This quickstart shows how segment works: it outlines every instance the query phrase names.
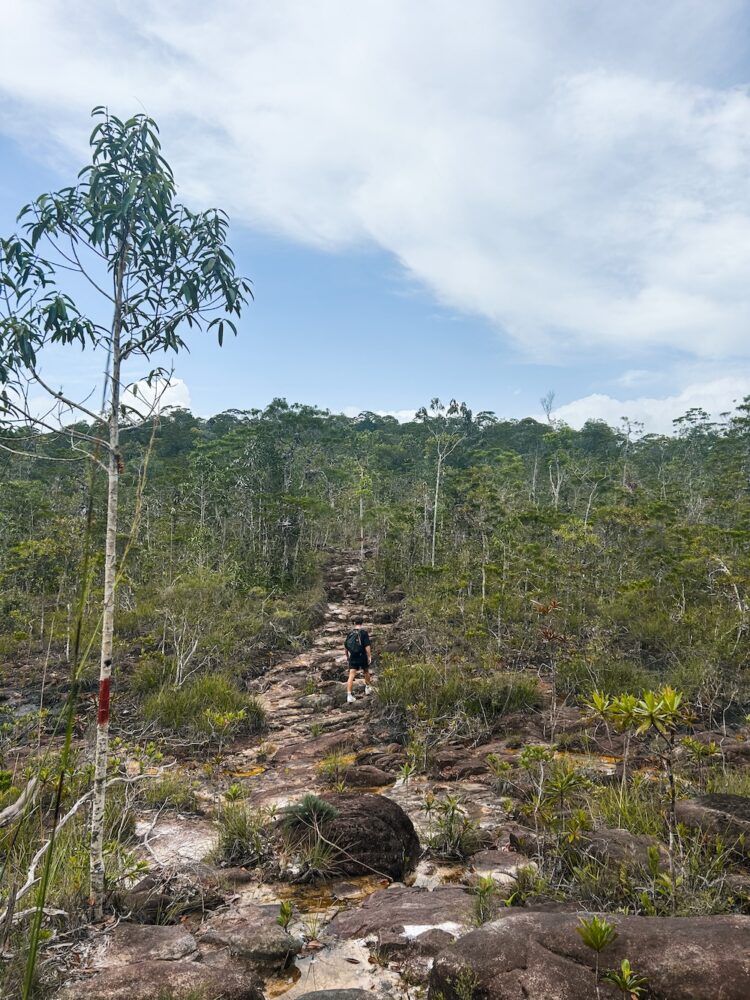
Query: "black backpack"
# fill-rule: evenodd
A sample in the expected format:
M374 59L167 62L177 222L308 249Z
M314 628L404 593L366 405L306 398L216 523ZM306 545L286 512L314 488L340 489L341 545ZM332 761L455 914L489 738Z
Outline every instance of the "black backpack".
M361 636L361 630L358 628L349 633L345 641L345 649L352 655L358 655L362 653L364 649Z

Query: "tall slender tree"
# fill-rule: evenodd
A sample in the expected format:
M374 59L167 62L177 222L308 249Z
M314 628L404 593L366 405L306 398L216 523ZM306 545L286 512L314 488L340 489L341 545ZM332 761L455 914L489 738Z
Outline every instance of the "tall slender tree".
M429 412L426 407L421 407L416 415L417 419L425 424L434 445L436 457L435 484L432 519L431 556L431 567L435 567L437 528L440 491L445 461L466 438L472 417L471 411L463 402L459 403L453 398L447 408L437 397L430 401Z
M129 409L142 384L164 386L169 375L163 366L152 367L155 354L182 350L185 328L214 329L221 345L226 328L237 333L233 320L251 296L250 282L238 275L227 239L227 215L216 209L195 213L177 202L173 172L162 154L155 121L141 114L124 121L97 107L92 113L96 123L90 138L91 162L80 172L77 184L38 198L19 213L20 233L0 241L0 404L8 421L30 421L45 430L56 430L75 419L89 422L65 428L75 446L105 469L108 481L101 634L100 679L91 828L91 897L95 917L101 918L105 891L103 841L117 565L118 486L122 468L120 433ZM50 385L41 369L46 347L53 344L75 346L107 356L101 411ZM48 391L51 405L42 416L29 403L29 389ZM86 309L74 302L73 293L85 284L95 291L96 304Z

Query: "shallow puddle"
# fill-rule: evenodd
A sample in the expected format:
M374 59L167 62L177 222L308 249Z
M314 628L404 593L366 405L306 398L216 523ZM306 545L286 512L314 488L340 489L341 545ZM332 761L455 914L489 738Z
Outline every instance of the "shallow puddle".
M375 963L364 941L355 940L337 943L298 958L295 969L296 977L292 983L284 976L267 981L265 985L266 994L270 997L284 996L290 1000L310 992L325 990L359 989L399 999L410 995L397 974Z

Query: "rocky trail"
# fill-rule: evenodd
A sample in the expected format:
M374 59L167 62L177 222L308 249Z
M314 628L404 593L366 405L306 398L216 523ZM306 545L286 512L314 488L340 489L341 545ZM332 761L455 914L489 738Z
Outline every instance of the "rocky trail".
M376 653L389 642L393 611L368 607L363 601L358 560L341 557L328 566L326 611L309 650L279 659L253 684L269 715L264 736L231 746L214 777L199 777L204 816L144 813L137 827L143 856L169 872L169 879L147 879L131 891L132 912L166 911L177 884L199 885L201 905L169 925L124 922L79 950L77 976L63 995L68 1000L84 995L90 1000L194 1000L256 1000L283 996L293 1000L363 1000L367 997L418 998L505 1000L586 1000L595 996L593 954L587 954L576 933L575 905L565 903L503 908L494 923L476 929L476 886L479 876L490 875L507 896L520 869L530 864L524 839L505 811L485 761L490 751L511 760L516 751L504 737L478 747L449 745L437 753L430 777L407 774L403 768L407 755L374 696L366 696L361 678L355 684L356 703L346 704L344 637L355 614L362 614ZM668 1000L746 1000L750 995L750 916L672 920L618 917L618 956L647 957L649 981ZM312 791L336 805L337 843L344 845L335 868L325 879L300 884L237 868L218 870L205 862L218 836L215 818L231 785L240 786L245 804L278 813ZM439 861L425 851L433 821L423 808L426 794L457 796L478 830L476 849L468 861ZM611 774L617 759L593 756L589 766ZM276 920L282 904L292 904L292 914L286 930ZM320 766L335 753L335 781ZM723 983L719 992L709 985L712 971ZM637 849L626 836L622 851ZM614 851L614 837L602 849ZM700 965L700 981L690 972ZM604 986L602 997L616 995Z

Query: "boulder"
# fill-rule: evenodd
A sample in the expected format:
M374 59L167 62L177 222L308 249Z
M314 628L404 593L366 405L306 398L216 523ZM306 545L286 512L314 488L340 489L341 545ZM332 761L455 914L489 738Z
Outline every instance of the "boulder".
M515 853L530 857L539 857L543 851L543 836L530 829L516 823L505 824L504 832L507 836L510 847Z
M529 858L513 851L495 850L485 850L473 855L471 859L471 868L480 876L491 876L496 882L506 885L512 884L519 870L534 864Z
M521 911L510 909L501 918L466 935L437 956L430 978L430 997L446 1000L462 1000L461 984L472 983L475 995L490 1000L595 1000L595 953L584 945L576 930L581 914ZM616 928L618 937L601 953L600 970L615 969L627 957L638 974L647 977L650 993L673 1000L745 1000L750 996L750 917L737 915L673 918L605 915Z
M147 961L103 970L83 983L77 982L67 987L60 995L60 1000L79 1000L85 996L86 1000L152 1000L163 997L173 1000L195 1000L195 996L204 996L213 1000L263 1000L260 982L245 971L210 967L198 962L184 961Z
M207 919L196 934L201 946L210 945L228 948L231 954L242 958L246 963L263 970L283 970L303 947L303 943L286 932L275 919L279 908L245 904L226 912L214 914Z
M96 967L105 968L130 965L137 962L162 961L178 961L194 957L197 951L196 941L192 934L181 925L155 926L146 926L139 924L120 923L108 934L103 937L92 958L92 964Z
M371 894L359 906L337 914L326 929L326 937L353 939L376 938L380 950L391 953L409 949L434 954L456 937L468 930L472 923L473 901L471 892L459 887L440 887L430 891L423 888L395 885L388 889ZM438 939L433 932L441 932ZM435 947L439 940L440 947Z
M200 862L181 867L166 867L148 874L133 887L122 894L117 901L119 910L130 914L131 919L140 923L153 924L175 922L182 914L216 908L224 902L223 880L219 871Z
M649 854L655 850L662 864L668 864L668 855L666 849L657 838L645 835L636 835L627 830L618 828L604 828L587 834L583 837L581 845L590 856L603 864L647 869L649 865Z
M325 824L325 837L340 847L340 852L336 862L337 875L379 875L395 880L401 880L420 855L420 843L410 818L397 803L383 795L366 793L358 794L328 794L324 798L336 808L337 816Z
M396 779L395 775L372 765L361 765L358 764L344 768L342 777L346 785L350 787L373 788L386 786L394 783Z
M728 794L711 793L695 799L679 800L676 804L677 821L690 828L699 829L711 834L719 834L728 846L750 861L750 797Z

